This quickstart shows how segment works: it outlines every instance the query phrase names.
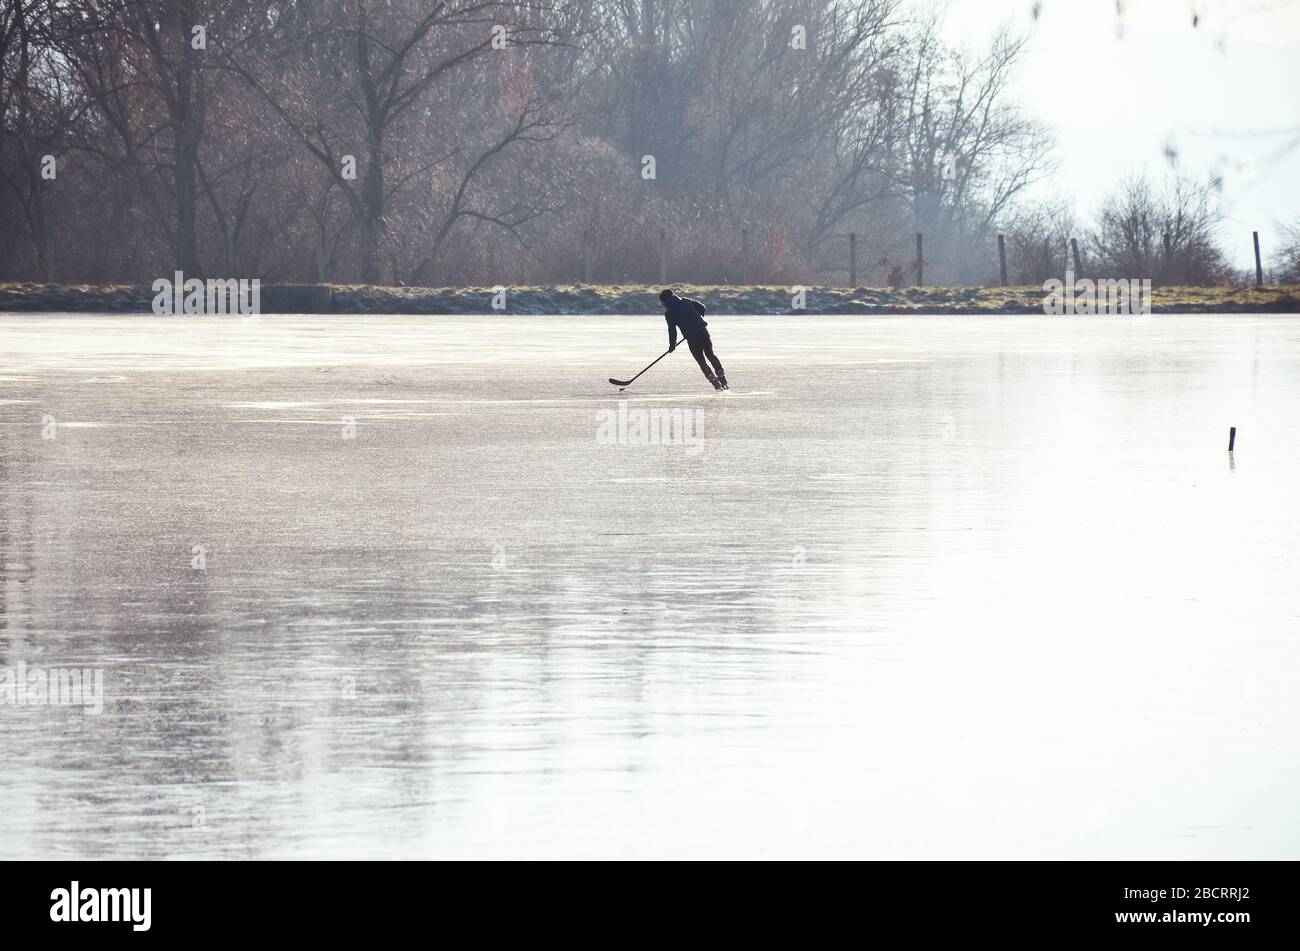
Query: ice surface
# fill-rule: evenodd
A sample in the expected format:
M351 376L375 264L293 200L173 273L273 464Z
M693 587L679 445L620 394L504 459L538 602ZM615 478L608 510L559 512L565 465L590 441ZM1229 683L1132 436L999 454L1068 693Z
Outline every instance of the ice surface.
M664 360L621 397L605 378L632 375L665 347L662 318L178 318L0 315L0 667L101 667L107 696L102 716L50 705L0 706L0 857L717 856L1300 858L1299 691L1300 320L1286 317L1022 318L717 318L710 328L734 390L715 395L683 351ZM661 409L701 425L694 444L646 445L600 438L624 398L626 411Z

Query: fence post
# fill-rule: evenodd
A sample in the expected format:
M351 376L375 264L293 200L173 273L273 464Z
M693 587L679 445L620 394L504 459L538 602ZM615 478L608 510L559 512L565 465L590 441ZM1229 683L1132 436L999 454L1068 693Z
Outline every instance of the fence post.
M998 247L1000 267L1000 278L1001 286L1008 286L1005 244L1004 235L998 234Z
M1256 273L1256 286L1263 286L1263 277L1260 248L1259 237L1258 231L1253 231L1253 237Z
M857 280L856 259L857 255L856 248L856 233L849 233L849 281L850 287L857 288Z
M916 280L917 286L924 286L923 273L923 238L922 233L916 233Z
M661 226L659 230L660 244L660 284L664 285L668 283L667 250L666 229Z
M1077 240L1071 237L1070 244L1076 278L1082 277L1082 271Z

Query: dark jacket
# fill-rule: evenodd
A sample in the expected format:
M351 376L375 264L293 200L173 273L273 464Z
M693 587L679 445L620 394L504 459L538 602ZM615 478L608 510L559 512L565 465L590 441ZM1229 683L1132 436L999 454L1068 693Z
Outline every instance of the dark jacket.
M669 333L669 349L675 348L677 338L677 332L680 328L683 338L688 337L706 327L707 323L703 318L707 308L702 303L688 298L674 296L665 303L665 315Z

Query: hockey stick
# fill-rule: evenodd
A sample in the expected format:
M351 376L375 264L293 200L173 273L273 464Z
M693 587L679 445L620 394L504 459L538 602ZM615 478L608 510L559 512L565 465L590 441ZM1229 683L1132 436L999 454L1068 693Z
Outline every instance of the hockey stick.
M638 378L675 349L675 346L662 354L648 365L641 371L629 380L621 381L613 378L609 378L608 382L623 389L630 385ZM680 343L685 342L685 337Z

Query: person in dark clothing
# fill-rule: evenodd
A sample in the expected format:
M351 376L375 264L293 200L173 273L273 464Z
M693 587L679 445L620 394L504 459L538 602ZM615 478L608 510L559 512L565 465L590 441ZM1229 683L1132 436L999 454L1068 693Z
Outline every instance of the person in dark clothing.
M679 329L689 348L704 374L717 391L729 388L721 362L713 351L711 338L703 315L707 312L704 304L691 299L677 296L671 289L664 289L658 297L665 308L665 315L669 333L669 352L673 351L677 343L677 333Z

